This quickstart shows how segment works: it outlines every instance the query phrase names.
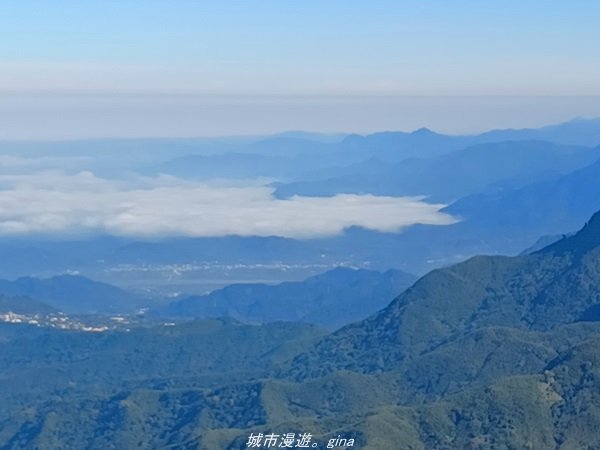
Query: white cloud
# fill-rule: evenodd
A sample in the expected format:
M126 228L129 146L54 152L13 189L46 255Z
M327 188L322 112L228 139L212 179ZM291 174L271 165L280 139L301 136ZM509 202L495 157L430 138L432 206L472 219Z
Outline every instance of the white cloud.
M28 175L0 175L0 235L48 233L103 232L116 235L139 236L211 236L236 235L279 236L301 238L334 235L351 226L358 226L381 231L395 231L416 223L443 225L455 222L453 218L438 211L443 205L428 204L415 197L381 197L370 195L339 195L327 198L295 197L285 200L274 199L271 188L264 186L229 186L190 182L167 176L116 181L100 178L88 171L72 175L54 171Z
M12 173L38 172L41 170L49 170L59 167L64 170L75 170L86 164L90 164L92 158L85 156L75 156L69 155L68 157L52 156L45 156L27 157L3 154L0 154L0 165L3 173Z

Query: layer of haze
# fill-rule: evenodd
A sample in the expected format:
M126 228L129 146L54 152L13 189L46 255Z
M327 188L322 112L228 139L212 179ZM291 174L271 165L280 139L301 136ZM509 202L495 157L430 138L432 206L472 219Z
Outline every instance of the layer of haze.
M586 1L550 2L541 0L489 2L471 0L445 1L387 0L375 2L348 0L287 2L271 0L243 1L206 1L109 0L91 2L30 0L21 2L3 2L0 6L0 139L53 139L99 137L193 136L271 133L293 129L328 132L365 132L388 129L412 129L426 126L440 131L460 133L500 127L535 126L582 116L600 116L600 61L596 56L600 33L595 19L600 16L600 4Z
M439 132L456 133L472 133L497 128L537 127L569 120L575 117L600 117L600 97L312 97L222 97L191 95L142 95L122 96L110 95L32 96L12 95L2 97L0 104L0 139L29 140L122 137L176 137L250 135L262 135L298 129L329 133L359 132L364 133L385 130L412 130L426 126Z

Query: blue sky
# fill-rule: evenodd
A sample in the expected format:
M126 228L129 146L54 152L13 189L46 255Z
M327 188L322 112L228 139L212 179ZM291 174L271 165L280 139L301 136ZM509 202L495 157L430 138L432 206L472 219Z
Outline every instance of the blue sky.
M0 3L0 95L17 95L162 94L190 94L216 96L256 96L276 101L290 96L347 97L466 96L600 96L600 60L597 56L597 44L600 40L600 3L580 0L568 1L401 1L310 0L296 1L188 1L124 0L56 1L11 0ZM329 123L323 116L321 131L358 131L360 117L346 123ZM299 111L296 117L289 108L289 121L280 126L299 128L311 125ZM374 117L365 129L388 128L389 109L379 122ZM215 134L249 132L238 123L216 130ZM579 115L600 114L597 110L573 107L567 111ZM79 106L87 111L96 107L82 96ZM541 109L535 121L554 120ZM40 109L57 108L57 102L49 106L40 99ZM31 97L18 108L32 107ZM110 129L98 130L96 134L111 134ZM195 134L191 128L179 134ZM412 126L404 121L397 128ZM498 126L505 124L499 115Z

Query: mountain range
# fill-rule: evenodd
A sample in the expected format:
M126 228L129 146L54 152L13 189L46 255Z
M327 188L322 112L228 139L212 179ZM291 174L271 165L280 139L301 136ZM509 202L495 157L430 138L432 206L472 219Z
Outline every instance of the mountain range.
M27 314L50 314L58 311L58 310L41 301L22 296L9 296L0 294L0 314L4 313Z
M488 229L492 234L502 229L513 229L522 232L533 229L537 232L550 233L562 230L573 230L600 207L600 201L597 195L600 190L600 160L592 164L564 175L541 181L516 189L469 196L461 199L443 210L467 221L473 226Z
M282 321L311 323L332 329L366 317L385 306L388 299L396 296L415 281L415 276L396 270L390 270L383 273L363 269L359 270L340 267L319 275L313 276L301 282L285 282L277 285L253 284L234 284L202 296L194 296L175 301L167 306L154 311L156 315L170 317L193 317L197 318L228 317L247 323L262 323Z
M177 265L210 267L210 283L194 285L191 295L252 278L272 283L300 279L342 264L381 270L395 268L418 274L480 254L517 254L530 247L541 235L554 235L577 230L591 213L600 207L592 189L598 174L600 123L597 119L579 119L565 123L536 129L498 130L477 135L448 136L424 128L411 132L386 132L361 135L321 136L297 132L272 136L213 139L144 139L53 142L0 142L2 155L27 159L6 170L32 172L40 169L73 173L85 171L127 184L137 177L162 174L166 177L219 178L266 177L252 182L270 186L275 197L286 198L295 195L335 195L343 192L384 195L411 195L442 206L460 222L442 227L416 224L398 233L367 230L350 226L337 236L298 240L278 237L234 236L213 237L155 236L144 238L106 236L96 233L64 236L11 236L0 240L0 277L11 279L27 276L42 278L72 272L126 288L143 286L156 295L183 293L192 276L165 293L165 284L182 275ZM270 266L270 270L249 277L247 267L236 269L241 264ZM133 278L135 270L141 279L124 279L125 274ZM290 267L299 267L292 275ZM178 180L183 183L200 181Z
M361 174L360 166L374 158L387 164L391 171L395 164L414 158L423 159L438 158L466 148L482 145L506 142L544 142L558 146L594 147L600 145L600 119L577 119L566 123L534 129L508 130L496 130L476 135L445 135L423 128L410 132L387 131L364 135L353 134L345 136L315 138L305 134L279 135L251 140L214 141L206 140L176 140L172 146L174 153L181 153L176 158L145 166L144 173L164 173L198 179L217 177L231 178L260 176L282 178L296 182L317 181L324 185L326 179L318 179L318 174L328 173L333 180L350 165L356 165L355 170L357 176ZM280 191L279 196L289 196L292 188L302 192L313 192L331 190L332 185L305 187L301 184ZM156 149L155 155L159 155L160 146L153 141L150 148ZM337 183L344 182L347 189L350 181L341 179ZM182 153L187 147L190 153Z
M244 449L250 433L310 432L321 449L332 438L352 439L362 449L575 449L600 447L596 424L600 415L598 386L600 329L600 213L596 213L579 232L532 253L519 256L480 256L428 273L376 314L326 335L312 326L283 323L244 325L231 320L212 320L97 334L53 332L37 339L35 347L19 337L0 345L3 400L0 415L2 448L102 448L108 445L148 448ZM50 392L61 392L50 400Z
M305 355L307 365L324 371L343 368L361 371L392 369L417 356L433 351L450 342L456 337L487 327L509 327L519 330L548 331L560 326L580 321L588 309L600 302L600 271L600 213L596 213L581 231L532 254L514 257L496 256L477 256L457 265L432 271L399 296L385 309L365 321L344 327L319 344L314 354Z
M287 198L295 195L306 196L330 196L341 193L370 194L393 196L409 196L422 195L434 202L446 202L453 201L465 196L483 192L517 188L558 175L565 174L588 165L600 159L600 149L589 149L585 147L564 146L541 141L507 141L502 143L480 144L433 158L414 158L393 164L384 164L368 159L364 165L354 164L352 172L322 180L304 181L278 185L276 195L280 198Z
M44 279L29 277L23 277L13 281L5 280L0 280L0 294L8 296L16 296L27 297L17 309L21 310L27 304L27 309L43 314L47 308L58 310L66 313L81 314L133 312L142 304L142 300L135 295L108 284L91 280L85 277L70 275L61 275Z

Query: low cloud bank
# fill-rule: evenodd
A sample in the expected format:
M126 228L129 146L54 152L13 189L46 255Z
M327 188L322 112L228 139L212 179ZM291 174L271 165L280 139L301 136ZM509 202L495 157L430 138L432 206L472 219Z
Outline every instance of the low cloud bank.
M97 177L91 171L71 175L61 172L45 172L32 175L0 175L0 235L62 234L96 232L125 236L178 236L211 237L229 235L254 236L278 236L294 238L309 238L335 235L352 226L359 226L373 230L393 232L417 223L437 225L447 225L455 222L454 218L439 211L445 205L429 204L417 197L385 197L343 194L325 198L299 197L282 200L272 197L273 189L266 186L229 186L191 182L167 176L152 178L137 177L130 180L111 180Z

